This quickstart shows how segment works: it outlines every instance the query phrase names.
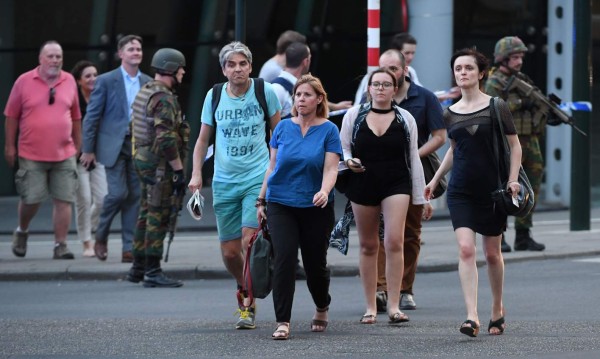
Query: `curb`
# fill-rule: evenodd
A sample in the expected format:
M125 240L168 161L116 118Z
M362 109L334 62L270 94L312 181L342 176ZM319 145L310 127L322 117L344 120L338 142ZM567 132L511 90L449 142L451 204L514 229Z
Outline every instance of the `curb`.
M40 272L18 273L0 273L0 281L67 281L88 280L107 281L105 280L125 281L126 271L112 272L106 272L72 271L67 270L63 272ZM199 280L228 279L232 276L224 269L215 269L199 268L197 267L192 269L179 269L175 268L167 270L168 274L173 277L183 280ZM516 258L505 258L504 263L518 263L533 260L544 260L587 257L600 255L600 250L593 251L564 253L545 255L527 256ZM435 273L456 271L458 268L458 262L448 262L419 266L416 273ZM355 266L334 265L330 267L330 271L331 277L355 277L359 276L359 269ZM483 268L486 264L484 260L479 260L476 265Z

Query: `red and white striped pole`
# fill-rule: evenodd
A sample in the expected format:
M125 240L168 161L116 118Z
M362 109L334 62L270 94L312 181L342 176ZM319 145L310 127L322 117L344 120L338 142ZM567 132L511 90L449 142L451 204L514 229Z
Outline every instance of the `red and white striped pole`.
M368 0L368 8L367 47L367 57L368 73L370 73L379 67L378 65L380 46L380 0Z

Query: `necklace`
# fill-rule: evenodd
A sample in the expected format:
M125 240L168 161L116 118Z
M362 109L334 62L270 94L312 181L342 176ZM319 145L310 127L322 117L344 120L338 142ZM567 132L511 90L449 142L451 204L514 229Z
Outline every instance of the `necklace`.
M230 86L229 89L232 95L236 97L238 99L242 101L246 100L245 99L245 97L249 89L249 85L245 92L244 93L239 95L235 93L232 86Z
M381 109L373 108L372 106L371 111L378 114L385 114L389 113L393 111L393 108L385 109Z

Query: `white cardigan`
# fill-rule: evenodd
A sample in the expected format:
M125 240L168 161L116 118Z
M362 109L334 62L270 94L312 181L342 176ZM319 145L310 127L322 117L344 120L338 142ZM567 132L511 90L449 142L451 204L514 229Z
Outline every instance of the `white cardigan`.
M410 172L412 177L412 203L416 205L428 203L424 196L425 181L421 162L418 151L418 132L415 118L407 111L397 106L410 132L410 154L411 168ZM352 136L354 124L359 112L360 105L350 108L344 116L340 133L341 142L342 146L344 159L352 158L351 149Z

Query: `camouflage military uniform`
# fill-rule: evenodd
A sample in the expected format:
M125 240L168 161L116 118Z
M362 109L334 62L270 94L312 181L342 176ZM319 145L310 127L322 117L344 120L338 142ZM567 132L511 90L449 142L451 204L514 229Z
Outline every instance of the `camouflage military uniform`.
M523 96L515 89L509 92L508 94L503 92L511 76L495 68L494 67L485 85L485 91L488 95L501 97L507 102L511 111L522 149L522 165L531 183L536 198L540 198L538 196L542 180L544 165L539 142L539 137L543 135L545 120L543 120L539 123L534 123L533 119L534 117L533 109L528 109L529 99ZM515 219L515 228L517 231L522 230L529 230L532 226L532 212L525 217Z
M171 209L171 198L173 191L172 181L173 171L167 162L180 158L184 164L189 136L189 126L183 119L177 96L161 83L157 81L152 81L145 85L146 90L154 92L150 97L145 108L146 114L146 119L153 118L153 133L142 141L136 132L137 125L134 121L142 121L135 114L136 104L134 103L133 125L134 129L134 162L142 183L142 190L140 210L137 223L133 246L133 257L156 257L161 258L163 254L163 242L166 235ZM135 100L138 104L143 92L144 87ZM149 177L148 173L155 174L154 178ZM147 158L153 154L157 158Z

